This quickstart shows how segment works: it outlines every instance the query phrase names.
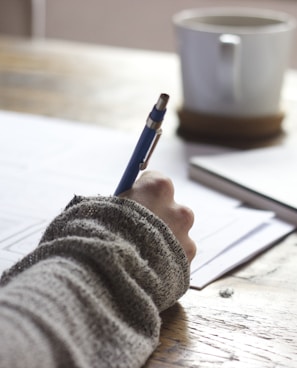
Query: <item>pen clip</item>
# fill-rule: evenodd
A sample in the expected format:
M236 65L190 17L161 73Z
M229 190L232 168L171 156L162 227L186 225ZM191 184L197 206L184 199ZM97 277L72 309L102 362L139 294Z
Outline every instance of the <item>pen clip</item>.
M149 160L160 138L162 133L162 129L158 129L156 132L156 133L155 137L147 154L143 162L139 164L139 169L142 170L146 169L146 168L148 165Z

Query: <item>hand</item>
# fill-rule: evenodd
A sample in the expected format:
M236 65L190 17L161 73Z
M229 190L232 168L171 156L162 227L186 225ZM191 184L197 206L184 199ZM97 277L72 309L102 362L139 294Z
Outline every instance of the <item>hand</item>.
M190 263L196 254L196 247L194 241L189 237L188 233L194 222L194 213L187 207L177 204L174 199L174 187L171 180L159 173L147 171L136 181L131 189L121 194L120 196L134 200L150 210L166 223L172 231L184 249Z

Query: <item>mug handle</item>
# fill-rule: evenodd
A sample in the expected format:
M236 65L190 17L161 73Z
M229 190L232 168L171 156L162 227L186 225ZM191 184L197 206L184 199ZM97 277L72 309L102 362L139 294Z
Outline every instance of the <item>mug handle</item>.
M240 97L240 76L241 40L239 36L230 34L223 34L219 37L220 51L220 59L218 65L218 73L219 87L221 91L222 96L225 100L232 101L237 101Z

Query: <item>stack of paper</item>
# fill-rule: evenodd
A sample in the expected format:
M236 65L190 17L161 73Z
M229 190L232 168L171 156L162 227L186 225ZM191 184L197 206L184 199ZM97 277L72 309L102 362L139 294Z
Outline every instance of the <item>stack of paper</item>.
M51 219L60 212L75 194L88 196L97 194L108 195L113 194L138 138L138 134L132 134L96 127L86 124L67 122L56 119L5 112L0 112L0 199L1 203L0 216L0 272L11 265L17 260L35 248L44 229ZM225 150L207 146L187 144L175 137L170 139L162 138L151 160L149 169L161 171L172 178L176 189L176 200L192 208L197 219L190 234L197 243L198 250L197 255L192 264L192 276L191 283L193 287L201 288L231 269L262 251L293 230L295 226L275 218L272 212L244 208L239 200L218 193L188 179L188 164L190 156L207 153L220 152ZM144 125L140 118L139 134Z
M190 172L190 176L200 182L210 187L233 196L255 207L274 211L281 218L297 225L297 177L296 173L297 151L297 147L288 145L265 148L260 148L252 150L240 152L208 156L197 156L191 158Z

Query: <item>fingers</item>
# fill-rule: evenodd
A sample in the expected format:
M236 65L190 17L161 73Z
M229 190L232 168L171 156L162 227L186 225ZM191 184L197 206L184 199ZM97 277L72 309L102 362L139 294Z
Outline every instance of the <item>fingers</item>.
M147 171L136 181L131 190L121 194L120 196L132 199L146 207L153 212L167 224L183 247L190 262L195 257L196 247L194 241L189 236L189 231L193 225L194 221L194 215L191 209L185 206L176 203L174 199L174 187L172 181L162 174L157 172Z
M167 213L168 220L167 220L169 225L171 224L175 226L177 232L183 232L184 230L188 231L192 228L194 221L194 215L191 209L183 205L178 204L173 200L171 205L168 209L168 215Z
M194 223L194 215L193 211L189 208L185 206L181 205L175 203L172 211L170 211L167 218L167 222L168 226L172 229L176 237L182 245L188 258L191 263L196 253L196 246L194 241L189 237L189 232L192 227Z
M133 186L130 190L126 192L121 194L120 196L128 197L135 200L154 211L152 207L158 206L161 200L161 202L173 201L174 189L172 181L168 178L157 172L149 171L143 173L139 179L135 182Z

